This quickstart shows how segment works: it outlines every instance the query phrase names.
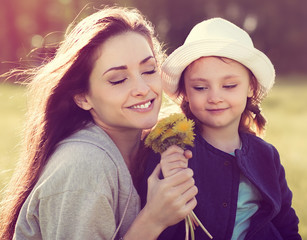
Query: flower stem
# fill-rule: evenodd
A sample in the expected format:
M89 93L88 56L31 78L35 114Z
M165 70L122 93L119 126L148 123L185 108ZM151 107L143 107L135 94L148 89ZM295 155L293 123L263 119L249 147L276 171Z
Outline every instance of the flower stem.
M203 225L200 220L199 220L193 210L191 213L193 217L194 217L196 221L200 226L203 230L208 236L210 239L213 239L212 235L208 232L208 231Z
M185 230L186 233L185 240L189 240L189 224L186 216L185 221L185 228L186 232Z
M188 222L190 229L191 236L191 240L195 240L194 229L193 228L193 224L190 218L190 216L189 214L186 218Z

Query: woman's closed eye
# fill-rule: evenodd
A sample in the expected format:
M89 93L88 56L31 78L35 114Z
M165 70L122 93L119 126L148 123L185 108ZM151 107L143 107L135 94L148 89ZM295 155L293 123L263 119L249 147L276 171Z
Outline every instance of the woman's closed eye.
M128 78L125 78L120 80L114 81L109 81L111 85L117 85L123 83L124 83L124 81Z
M150 75L156 73L156 68L155 68L152 70L146 71L142 73L142 75L145 74L146 75Z
M116 85L124 83L128 78L129 77L123 77L122 80L119 76L118 79L120 80L116 80L116 77L115 77L111 80L109 80L110 84L112 85ZM155 67L151 70L145 71L140 74L144 75L149 75L153 74L157 72L156 68Z

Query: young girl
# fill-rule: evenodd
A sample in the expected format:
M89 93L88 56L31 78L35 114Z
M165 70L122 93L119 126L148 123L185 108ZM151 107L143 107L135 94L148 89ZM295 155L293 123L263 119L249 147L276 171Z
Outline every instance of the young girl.
M191 182L193 172L189 169L162 181L158 179L158 166L149 179L148 202L140 212L140 200L136 190L141 163L137 161L138 151L142 149L141 138L142 130L150 128L156 123L160 107L162 90L159 66L161 54L159 44L154 36L153 28L138 11L121 8L106 8L83 19L65 38L54 57L37 69L30 69L24 73L30 73L30 92L32 99L30 106L25 138L25 152L7 191L7 196L0 206L0 239L6 240L13 239L106 239L156 239L162 230L182 220L197 205L194 197L197 191L195 186ZM175 188L173 194L169 196L169 190Z
M199 192L196 198L198 203L194 211L196 215L215 239L231 239L235 240L248 239L262 240L283 239L302 239L298 233L298 218L291 206L292 194L287 185L284 169L281 164L277 150L271 145L257 136L263 132L265 125L265 120L261 112L260 103L274 83L275 73L272 63L263 53L254 48L252 41L246 32L228 21L218 18L202 21L193 28L183 45L177 49L167 58L162 67L163 86L166 93L181 104L181 108L188 118L193 119L196 124L194 147L191 149L193 157L189 161L188 166L193 169L195 182ZM187 160L182 149L172 146L161 155L161 166L164 177L168 177L175 173L177 168L184 168ZM184 223L182 222L162 232L159 239L184 239L185 235ZM151 156L147 163L147 175L156 164L158 156ZM199 226L195 232L195 239L209 239Z

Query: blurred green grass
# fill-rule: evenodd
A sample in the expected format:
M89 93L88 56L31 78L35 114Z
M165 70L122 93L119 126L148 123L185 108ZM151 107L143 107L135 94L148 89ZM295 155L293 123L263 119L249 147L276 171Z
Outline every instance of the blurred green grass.
M301 81L296 81L296 78L280 81L276 84L263 104L263 111L268 121L266 133L264 139L272 144L278 149L282 163L285 169L288 184L293 193L293 205L300 220L299 228L302 239L307 239L307 209L305 206L307 199L307 129L306 125L307 121L307 76Z
M268 96L263 103L263 111L268 121L266 133L264 139L274 145L278 150L280 154L282 163L285 167L287 180L290 187L293 193L293 205L300 220L300 233L303 239L307 239L307 211L305 207L307 196L307 158L307 129L306 125L307 119L307 76L289 76L284 78L278 78L277 82ZM9 180L13 171L19 155L19 144L22 139L21 133L26 106L26 100L24 87L16 85L2 83L0 86L0 182L0 189L3 189L5 185Z
M20 150L19 146L22 139L21 132L23 125L23 121L26 109L26 104L25 89L23 86L17 85L0 83L0 150L0 189L2 190L4 186L8 181L14 169L16 163L19 156ZM1 194L0 197L1 200Z

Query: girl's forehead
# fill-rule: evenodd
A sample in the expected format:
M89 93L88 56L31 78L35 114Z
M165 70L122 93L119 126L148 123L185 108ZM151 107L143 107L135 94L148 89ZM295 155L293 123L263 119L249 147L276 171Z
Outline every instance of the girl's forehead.
M216 56L207 56L199 58L188 65L184 72L185 73L191 73L196 70L201 70L205 68L206 67L210 67L210 68L214 67L215 69L223 66L227 66L227 64L230 68L229 69L233 67L239 69L243 69L241 70L250 72L250 69L248 68L244 65L237 61L236 60L224 57Z
M238 64L246 68L246 66L235 60L230 58L218 56L205 56L200 58L199 58L190 63L187 68L189 68L194 65L199 64L206 64L207 62L207 60L215 60L220 61L224 63L230 64L233 63Z
M183 80L186 80L194 82L197 81L197 82L202 81L208 82L227 81L240 80L246 79L246 82L250 80L252 76L249 69L240 63L232 59L221 57L209 56L211 57L203 57L196 60L185 69L183 77Z

